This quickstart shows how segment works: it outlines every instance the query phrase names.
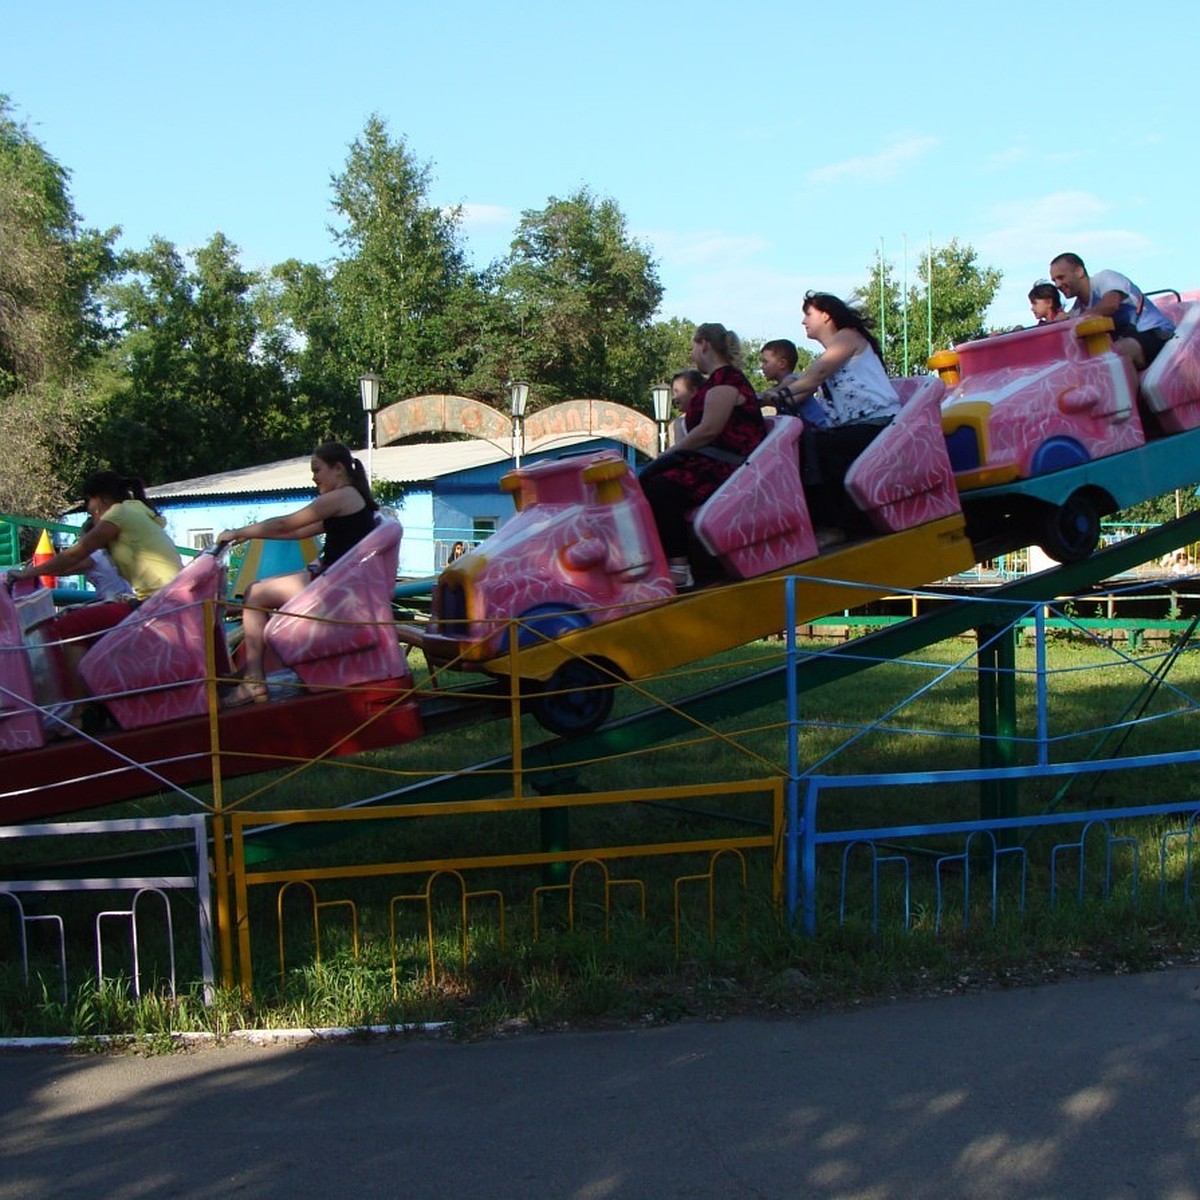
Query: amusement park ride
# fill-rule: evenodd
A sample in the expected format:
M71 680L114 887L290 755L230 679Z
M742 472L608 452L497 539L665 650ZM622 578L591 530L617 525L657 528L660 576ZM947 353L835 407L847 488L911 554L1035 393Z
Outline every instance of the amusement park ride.
M1101 516L1200 479L1200 302L1159 304L1177 323L1176 335L1141 378L1112 348L1107 320L1062 321L974 342L933 357L936 375L897 381L902 412L852 466L845 487L877 532L872 538L819 552L798 473L799 418L777 417L756 452L691 517L702 587L679 595L673 585L647 502L629 465L610 451L511 470L500 482L518 511L495 535L445 568L434 587L431 617L425 626L395 626L391 604L401 529L387 521L268 622L266 639L281 673L266 704L221 711L216 683L233 675L222 616L226 570L221 556L206 553L83 655L80 676L118 728L63 739L60 649L40 632L53 605L46 589L0 594L0 820L21 821L92 807L210 777L216 755L225 776L264 770L326 754L341 755L417 739L428 730L431 697L416 692L403 644L421 647L431 666L489 676L498 695L518 694L544 727L561 735L589 734L609 717L616 683L638 680L780 630L785 622L785 578L800 575L800 622L859 605L889 592L948 578L997 553L1036 542L1061 563L1080 563L1096 549Z

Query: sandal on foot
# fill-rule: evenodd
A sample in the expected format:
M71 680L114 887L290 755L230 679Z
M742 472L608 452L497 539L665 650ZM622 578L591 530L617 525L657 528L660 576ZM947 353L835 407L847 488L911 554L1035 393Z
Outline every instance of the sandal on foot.
M236 708L256 704L266 703L268 699L268 692L265 682L255 682L243 681L230 691L221 701L221 708Z

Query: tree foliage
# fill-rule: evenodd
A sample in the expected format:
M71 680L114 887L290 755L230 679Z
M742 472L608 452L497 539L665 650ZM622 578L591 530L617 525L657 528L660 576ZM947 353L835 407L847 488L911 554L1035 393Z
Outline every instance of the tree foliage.
M1168 522L1177 518L1200 510L1200 490L1194 487L1190 487L1169 492L1161 496L1143 502L1115 514L1110 520L1117 522L1154 525Z
M675 373L691 368L692 339L696 328L696 323L685 318L673 317L654 322L650 329L648 339L650 352L655 362L662 364L659 375L663 381L668 381Z
M922 372L929 353L984 335L985 317L1003 277L998 269L979 265L974 247L954 239L918 260L914 282L907 288L907 304L902 280L897 280L894 266L886 260L872 263L869 282L849 299L875 322L889 373L897 376Z
M461 392L507 407L508 380L524 375L533 385L533 406L587 396L619 399L648 410L650 384L687 364L692 326L684 321L652 322L662 291L649 252L631 237L618 204L583 189L524 214L507 257L480 272L469 269L461 242L460 212L430 203L430 171L377 115L369 118L331 182L336 256L325 265L289 260L260 275L241 266L237 247L219 232L196 251L184 253L164 237L117 256L112 248L119 229L103 235L81 228L67 189L68 176L0 101L0 425L9 445L9 481L0 471L0 504L12 510L53 512L87 470L108 465L155 483L226 470L304 451L327 437L362 444L358 376L369 369L384 375L384 401L422 392Z
M118 231L104 233L82 228L69 193L69 173L50 156L25 125L15 118L8 98L0 94L0 432L7 450L0 468L0 509L47 515L62 505L80 431L80 411L86 399L84 373L92 366L108 336L98 300L98 289L114 268L112 246Z
M342 253L332 269L331 284L340 317L341 352L350 358L356 373L367 368L378 370L400 395L436 388L445 381L448 357L447 317L457 291L467 282L465 259L459 240L460 210L444 210L427 202L431 168L415 159L402 138L391 140L384 122L374 115L351 147L345 170L333 179L333 206L343 222L331 230Z
M412 154L403 138L392 139L382 118L373 115L350 146L344 170L332 177L332 206L339 220L330 228L340 254L326 267L292 260L275 268L264 295L271 342L292 384L297 422L310 432L354 443L362 424L357 378L367 370L382 374L384 396L393 399L423 392L453 391L473 371L480 356L477 332L481 306L479 283L465 265L458 210L445 210L429 202L430 168Z
M624 217L616 202L583 188L564 199L552 197L544 208L524 212L499 280L499 291L509 309L515 343L512 369L536 385L536 397L542 404L568 398L597 397L618 400L643 409L648 402L649 387L664 368L654 353L656 340L650 323L663 293L655 265L647 249L629 235Z
M261 353L259 317L254 293L258 277L239 266L237 248L219 232L190 256L181 255L172 243L156 237L147 249L122 257L123 278L107 292L107 304L123 335L110 358L108 374L98 384L89 443L92 465L108 465L156 483L250 465L294 451L286 417L286 392L281 364Z

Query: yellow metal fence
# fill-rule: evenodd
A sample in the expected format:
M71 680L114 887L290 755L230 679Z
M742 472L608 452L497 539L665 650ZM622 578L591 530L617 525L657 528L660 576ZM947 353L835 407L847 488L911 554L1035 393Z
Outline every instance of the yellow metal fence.
M574 924L574 895L580 868L591 864L600 872L603 886L606 937L612 897L618 892L636 894L645 920L645 884L638 878L611 879L608 863L706 854L708 869L679 875L673 883L675 940L678 948L681 917L681 889L698 884L706 888L709 937L714 933L718 862L730 856L740 868L741 887L746 889L746 853L762 851L770 858L771 900L777 907L782 900L784 781L770 778L719 784L606 792L315 811L231 812L228 817L241 990L248 997L252 994L253 966L250 888L274 885L279 888L276 900L280 970L284 969L283 930L283 893L294 886L310 898L315 954L320 957L320 912L331 907L349 910L354 930L354 950L358 952L358 913L352 899L318 895L317 884L334 880L426 877L416 888L401 887L389 898L388 911L394 988L398 986L396 912L408 904L423 907L431 977L436 980L437 968L434 944L433 889L437 880L450 878L459 889L461 950L464 966L468 955L468 913L484 900L495 911L501 946L504 941L509 901L501 891L491 887L473 890L467 876L475 871L571 864L568 883L534 888L529 898L535 938L539 929L539 905L554 891L566 894L569 920ZM763 797L766 832L739 836L697 837L558 850L475 854L466 856L333 864L317 861L298 867L253 866L247 860L246 832L257 826L285 824L337 826L558 809L573 810L642 803L692 802L735 797ZM232 966L226 958L226 983L232 984ZM320 846L308 855L321 859Z

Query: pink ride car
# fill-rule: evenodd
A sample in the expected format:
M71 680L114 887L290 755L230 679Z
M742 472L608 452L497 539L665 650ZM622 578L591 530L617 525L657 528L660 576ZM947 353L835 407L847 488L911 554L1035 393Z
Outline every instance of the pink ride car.
M950 389L942 408L942 424L973 541L982 548L995 539L1000 550L1038 542L1050 556L1066 563L1088 557L1098 541L1100 517L1177 485L1144 468L1153 457L1130 456L1158 438L1200 426L1200 304L1175 301L1160 305L1177 323L1176 334L1140 379L1127 359L1113 352L1108 319L1063 320L965 344L931 359Z
M10 821L47 816L161 790L165 782L188 783L211 776L215 716L224 772L230 776L274 768L282 758L302 759L313 754L347 754L420 737L423 725L405 653L397 641L391 605L402 532L399 522L382 520L366 537L268 620L265 631L272 702L210 713L214 681L229 680L232 672L224 622L226 570L224 553L205 552L192 559L171 582L96 640L79 661L79 675L92 699L103 703L113 725L83 736L60 736L74 731L63 718L73 707L61 643L48 638L47 618L55 612L50 591L24 582L0 589L0 752L5 776L0 792L0 809Z
M676 596L649 506L631 468L612 450L588 456L548 461L509 472L500 484L513 497L518 513L490 538L446 567L434 589L431 619L426 626L404 630L401 637L422 647L431 663L507 674L510 639L518 651L574 631L612 629L616 639L620 618L676 600ZM771 421L766 438L747 460L691 517L696 548L729 583L784 572L819 555L799 474L800 419L782 416ZM939 404L945 387L935 375L899 383L904 403L900 414L855 463L846 479L847 490L881 533L903 530L961 513L941 428ZM548 696L568 685L551 680L538 720L558 733L597 723L596 714L554 713ZM690 612L703 605L714 589L703 588L685 598Z
M496 657L508 648L509 618L519 618L518 647L583 626L615 620L640 607L664 602L676 594L647 501L631 470L615 452L605 451L589 456L545 461L506 473L499 486L512 497L518 514L484 542L446 567L434 591L432 620L421 638L429 657L445 661L460 659L464 666Z

